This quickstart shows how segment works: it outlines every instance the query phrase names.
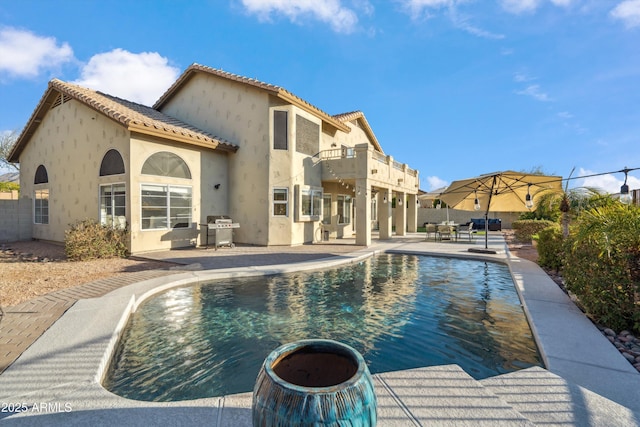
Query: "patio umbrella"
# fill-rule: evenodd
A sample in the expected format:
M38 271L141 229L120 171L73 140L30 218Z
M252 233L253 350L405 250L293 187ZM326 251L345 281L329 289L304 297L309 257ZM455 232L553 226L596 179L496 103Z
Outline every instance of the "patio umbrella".
M538 196L547 192L562 192L562 177L558 176L539 175L510 171L505 171L481 175L477 177L455 181L440 195L440 199L453 208L464 210L485 211L485 250L488 250L488 211L509 212L524 212L534 208Z

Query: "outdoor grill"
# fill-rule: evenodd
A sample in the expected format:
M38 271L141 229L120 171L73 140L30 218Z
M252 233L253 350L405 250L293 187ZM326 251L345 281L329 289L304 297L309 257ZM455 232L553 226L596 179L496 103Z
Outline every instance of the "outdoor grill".
M208 248L209 244L209 235L212 229L214 233L215 248L226 246L231 248L235 247L233 240L233 229L240 227L239 223L234 223L230 217L222 215L216 216L207 216L207 224L201 224L201 226L205 226L206 243L205 247Z

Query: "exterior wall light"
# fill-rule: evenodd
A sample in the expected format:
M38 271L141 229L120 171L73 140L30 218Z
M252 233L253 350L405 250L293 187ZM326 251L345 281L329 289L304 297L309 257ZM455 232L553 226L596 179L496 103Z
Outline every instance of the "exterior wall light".
M628 206L631 202L631 196L629 192L629 187L627 184L627 177L629 170L625 167L626 168L622 171L625 173L625 179L623 184L620 189L620 194L619 198L620 202Z
M479 200L477 196L477 192L473 192L475 193L474 205L474 209L475 211L479 211L481 208L481 206Z
M525 205L527 209L531 209L533 206L533 202L532 197L530 193L530 188L532 184L528 184L527 195L526 193L525 201Z

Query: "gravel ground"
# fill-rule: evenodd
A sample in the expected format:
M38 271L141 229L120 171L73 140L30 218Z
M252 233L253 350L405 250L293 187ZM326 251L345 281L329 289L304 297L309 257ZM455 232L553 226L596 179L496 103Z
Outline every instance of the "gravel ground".
M9 307L43 294L91 282L99 279L121 275L131 272L153 269L167 269L175 264L162 262L115 258L77 262L67 261L63 246L39 241L25 241L4 244L0 245L0 306Z

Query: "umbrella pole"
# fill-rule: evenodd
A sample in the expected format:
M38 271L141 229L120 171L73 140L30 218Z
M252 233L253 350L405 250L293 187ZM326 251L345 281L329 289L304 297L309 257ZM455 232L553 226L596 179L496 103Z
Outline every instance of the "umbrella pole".
M488 212L485 212L485 249L488 249L488 233L489 229L488 224Z

